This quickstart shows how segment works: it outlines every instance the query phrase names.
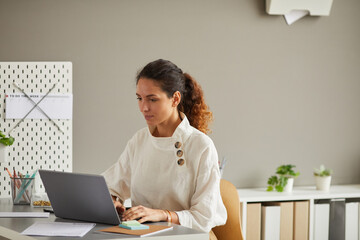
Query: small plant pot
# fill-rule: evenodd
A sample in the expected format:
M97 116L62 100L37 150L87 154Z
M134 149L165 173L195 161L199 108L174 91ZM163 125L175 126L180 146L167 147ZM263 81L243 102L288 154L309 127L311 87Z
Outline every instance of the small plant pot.
M7 146L6 146L2 144L0 144L0 162L7 162Z
M294 180L294 178L288 178L287 184L286 185L283 190L283 192L292 192L293 188Z
M316 188L317 190L322 191L329 191L331 183L331 176L325 176L323 177L319 176L315 176Z

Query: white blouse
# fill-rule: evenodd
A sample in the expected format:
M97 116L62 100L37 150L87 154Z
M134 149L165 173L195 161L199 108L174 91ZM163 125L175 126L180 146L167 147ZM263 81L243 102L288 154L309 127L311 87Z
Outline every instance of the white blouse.
M132 137L118 161L103 173L111 194L118 197L123 201L131 197L132 206L142 205L154 209L166 209L177 213L181 225L207 232L216 226L225 224L227 217L227 213L222 201L220 193L220 178L217 151L212 141L208 136L191 126L186 116L182 114L183 119L171 137L153 137L148 127L140 130Z

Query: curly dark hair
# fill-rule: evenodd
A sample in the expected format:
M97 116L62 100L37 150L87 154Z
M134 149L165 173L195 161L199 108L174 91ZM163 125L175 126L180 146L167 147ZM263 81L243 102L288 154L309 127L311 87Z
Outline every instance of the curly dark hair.
M156 82L170 99L176 91L179 91L182 97L179 105L178 106L178 110L184 113L187 117L191 126L206 134L210 132L208 125L213 121L213 116L205 102L203 92L201 87L194 78L193 78L187 73L185 73L173 63L167 60L159 59L149 63L137 74L136 83L137 84L140 78L147 78Z

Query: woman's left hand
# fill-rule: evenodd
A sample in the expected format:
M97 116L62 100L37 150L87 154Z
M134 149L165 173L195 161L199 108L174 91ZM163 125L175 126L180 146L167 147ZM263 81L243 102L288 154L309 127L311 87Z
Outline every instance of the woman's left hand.
M124 221L128 221L138 219L138 222L142 223L148 221L158 222L161 221L166 221L167 219L167 215L164 210L157 209L153 209L149 208L139 205L140 206L133 207L123 213L122 220Z

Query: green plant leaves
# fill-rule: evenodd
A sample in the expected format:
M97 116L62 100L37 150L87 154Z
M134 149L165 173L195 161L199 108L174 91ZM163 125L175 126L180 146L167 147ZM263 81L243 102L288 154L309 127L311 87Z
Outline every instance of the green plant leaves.
M273 191L274 189L279 192L282 192L284 187L286 186L288 178L284 176L271 176L268 180L268 186L267 191Z
M289 176L296 177L300 174L299 172L295 173L293 169L291 169L297 167L294 165L282 165L278 167L276 173L280 175L284 175Z
M275 187L276 191L281 192L283 192L284 187L279 185L278 185Z
M316 169L315 167L314 171L314 175L317 176L325 177L326 176L330 176L332 174L332 170L330 169L325 168L324 164L323 166L322 164L319 169Z
M15 139L12 137L11 136L7 137L1 132L3 131L0 131L0 143L4 144L5 146L9 146L13 144Z
M295 168L295 165L282 165L277 168L276 173L278 175L274 176L271 176L268 180L268 185L267 191L273 191L274 189L279 192L283 192L284 188L287 184L289 178L292 177L296 177L300 175L300 173L298 172L294 172L293 168Z
M278 179L277 176L271 176L268 180L268 184L271 185L276 185L278 183Z

